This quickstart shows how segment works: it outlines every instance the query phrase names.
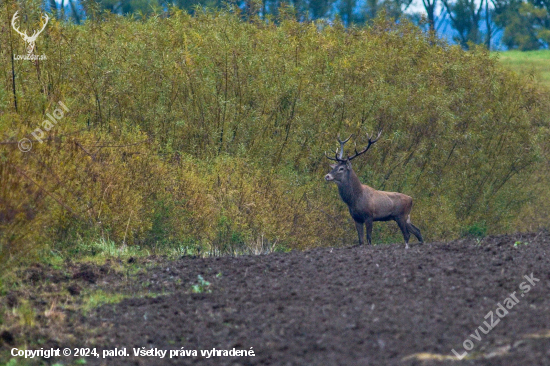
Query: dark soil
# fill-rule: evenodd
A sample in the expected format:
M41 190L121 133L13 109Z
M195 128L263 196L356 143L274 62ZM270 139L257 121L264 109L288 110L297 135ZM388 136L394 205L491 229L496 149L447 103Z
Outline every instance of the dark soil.
M550 365L550 233L543 233L490 237L479 242L474 239L417 245L408 250L402 245L384 245L335 249L327 248L306 251L255 256L212 258L184 258L172 262L156 259L156 267L136 276L126 287L147 288L152 292L170 294L156 297L128 298L117 304L101 306L86 315L76 314L67 317L64 332L73 338L51 337L42 346L97 347L101 354L102 349L126 348L129 356L103 359L87 358L88 365L436 365ZM256 357L182 357L178 358L134 357L132 349L141 347L167 349L210 350L253 349ZM95 282L115 288L119 278L104 267L77 268L65 285L76 296L85 285ZM514 292L519 301L487 335L479 331L480 341L469 337L486 321L484 317ZM464 352L463 341L471 339L474 347L463 361L450 360L453 347L459 354ZM521 296L520 284L531 274L539 281ZM192 293L191 287L199 283L198 274L211 284L198 288L203 293ZM47 276L35 268L29 274L28 281L37 281ZM67 361L61 358L47 362Z

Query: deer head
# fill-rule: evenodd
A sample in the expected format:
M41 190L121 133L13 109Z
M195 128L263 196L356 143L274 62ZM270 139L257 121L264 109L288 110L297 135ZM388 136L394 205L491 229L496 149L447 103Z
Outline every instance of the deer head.
M27 35L26 31L24 32L19 31L18 27L16 27L15 22L18 18L18 11L16 11L12 18L12 22L11 23L14 30L23 37L23 40L28 44L27 47L27 51L29 55L33 52L35 46L35 42L38 36L45 28L48 23L49 19L48 15L43 16L44 20L44 24L41 30L39 31L34 31L34 33L30 36Z
M336 161L338 163L330 165L332 169L325 177L325 181L333 181L338 184L340 184L348 180L349 174L352 169L351 165L351 161L357 157L367 152L371 145L378 141L381 135L382 131L379 131L378 135L374 140L367 134L368 141L368 145L362 151L357 151L357 148L355 146L355 154L351 157L348 155L345 159L343 158L344 148L345 143L349 141L353 135L351 135L344 141L340 140L340 136L338 135L337 139L341 147L336 149L334 158L329 156L325 152L325 156L330 160Z

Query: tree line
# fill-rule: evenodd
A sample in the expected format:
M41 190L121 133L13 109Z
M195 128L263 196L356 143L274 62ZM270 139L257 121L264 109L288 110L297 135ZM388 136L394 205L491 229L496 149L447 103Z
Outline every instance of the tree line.
M239 7L245 15L255 14L266 20L276 20L282 13L294 15L300 22L321 19L338 20L346 26L360 25L370 22L382 12L397 21L404 17L408 18L425 29L436 33L440 32L442 24L450 25L454 32L453 40L464 48L469 49L471 44L484 44L490 49L495 47L494 40L497 34L501 37L500 41L507 49L532 50L547 48L550 40L550 0L422 0L423 12L414 12L411 7L413 0L228 0L120 0L43 0L45 9L54 13L59 17L71 19L78 23L82 22L89 14L97 11L106 10L116 14L142 17L160 13L167 14L170 7L178 7L192 13L203 8L221 8L229 5Z

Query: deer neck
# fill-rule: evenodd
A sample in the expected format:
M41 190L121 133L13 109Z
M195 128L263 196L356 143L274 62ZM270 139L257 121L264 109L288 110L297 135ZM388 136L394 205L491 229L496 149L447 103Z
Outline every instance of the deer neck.
M362 185L354 171L350 170L349 174L349 178L347 182L338 185L339 193L343 201L349 206L353 206L356 201L362 194L363 189Z

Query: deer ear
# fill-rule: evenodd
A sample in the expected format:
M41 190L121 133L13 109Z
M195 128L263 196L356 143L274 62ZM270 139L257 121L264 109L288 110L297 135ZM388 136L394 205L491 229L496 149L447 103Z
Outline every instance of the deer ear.
M337 164L330 164L330 167L333 169L337 167Z
M352 167L350 160L347 160L346 165L348 169L351 169Z

